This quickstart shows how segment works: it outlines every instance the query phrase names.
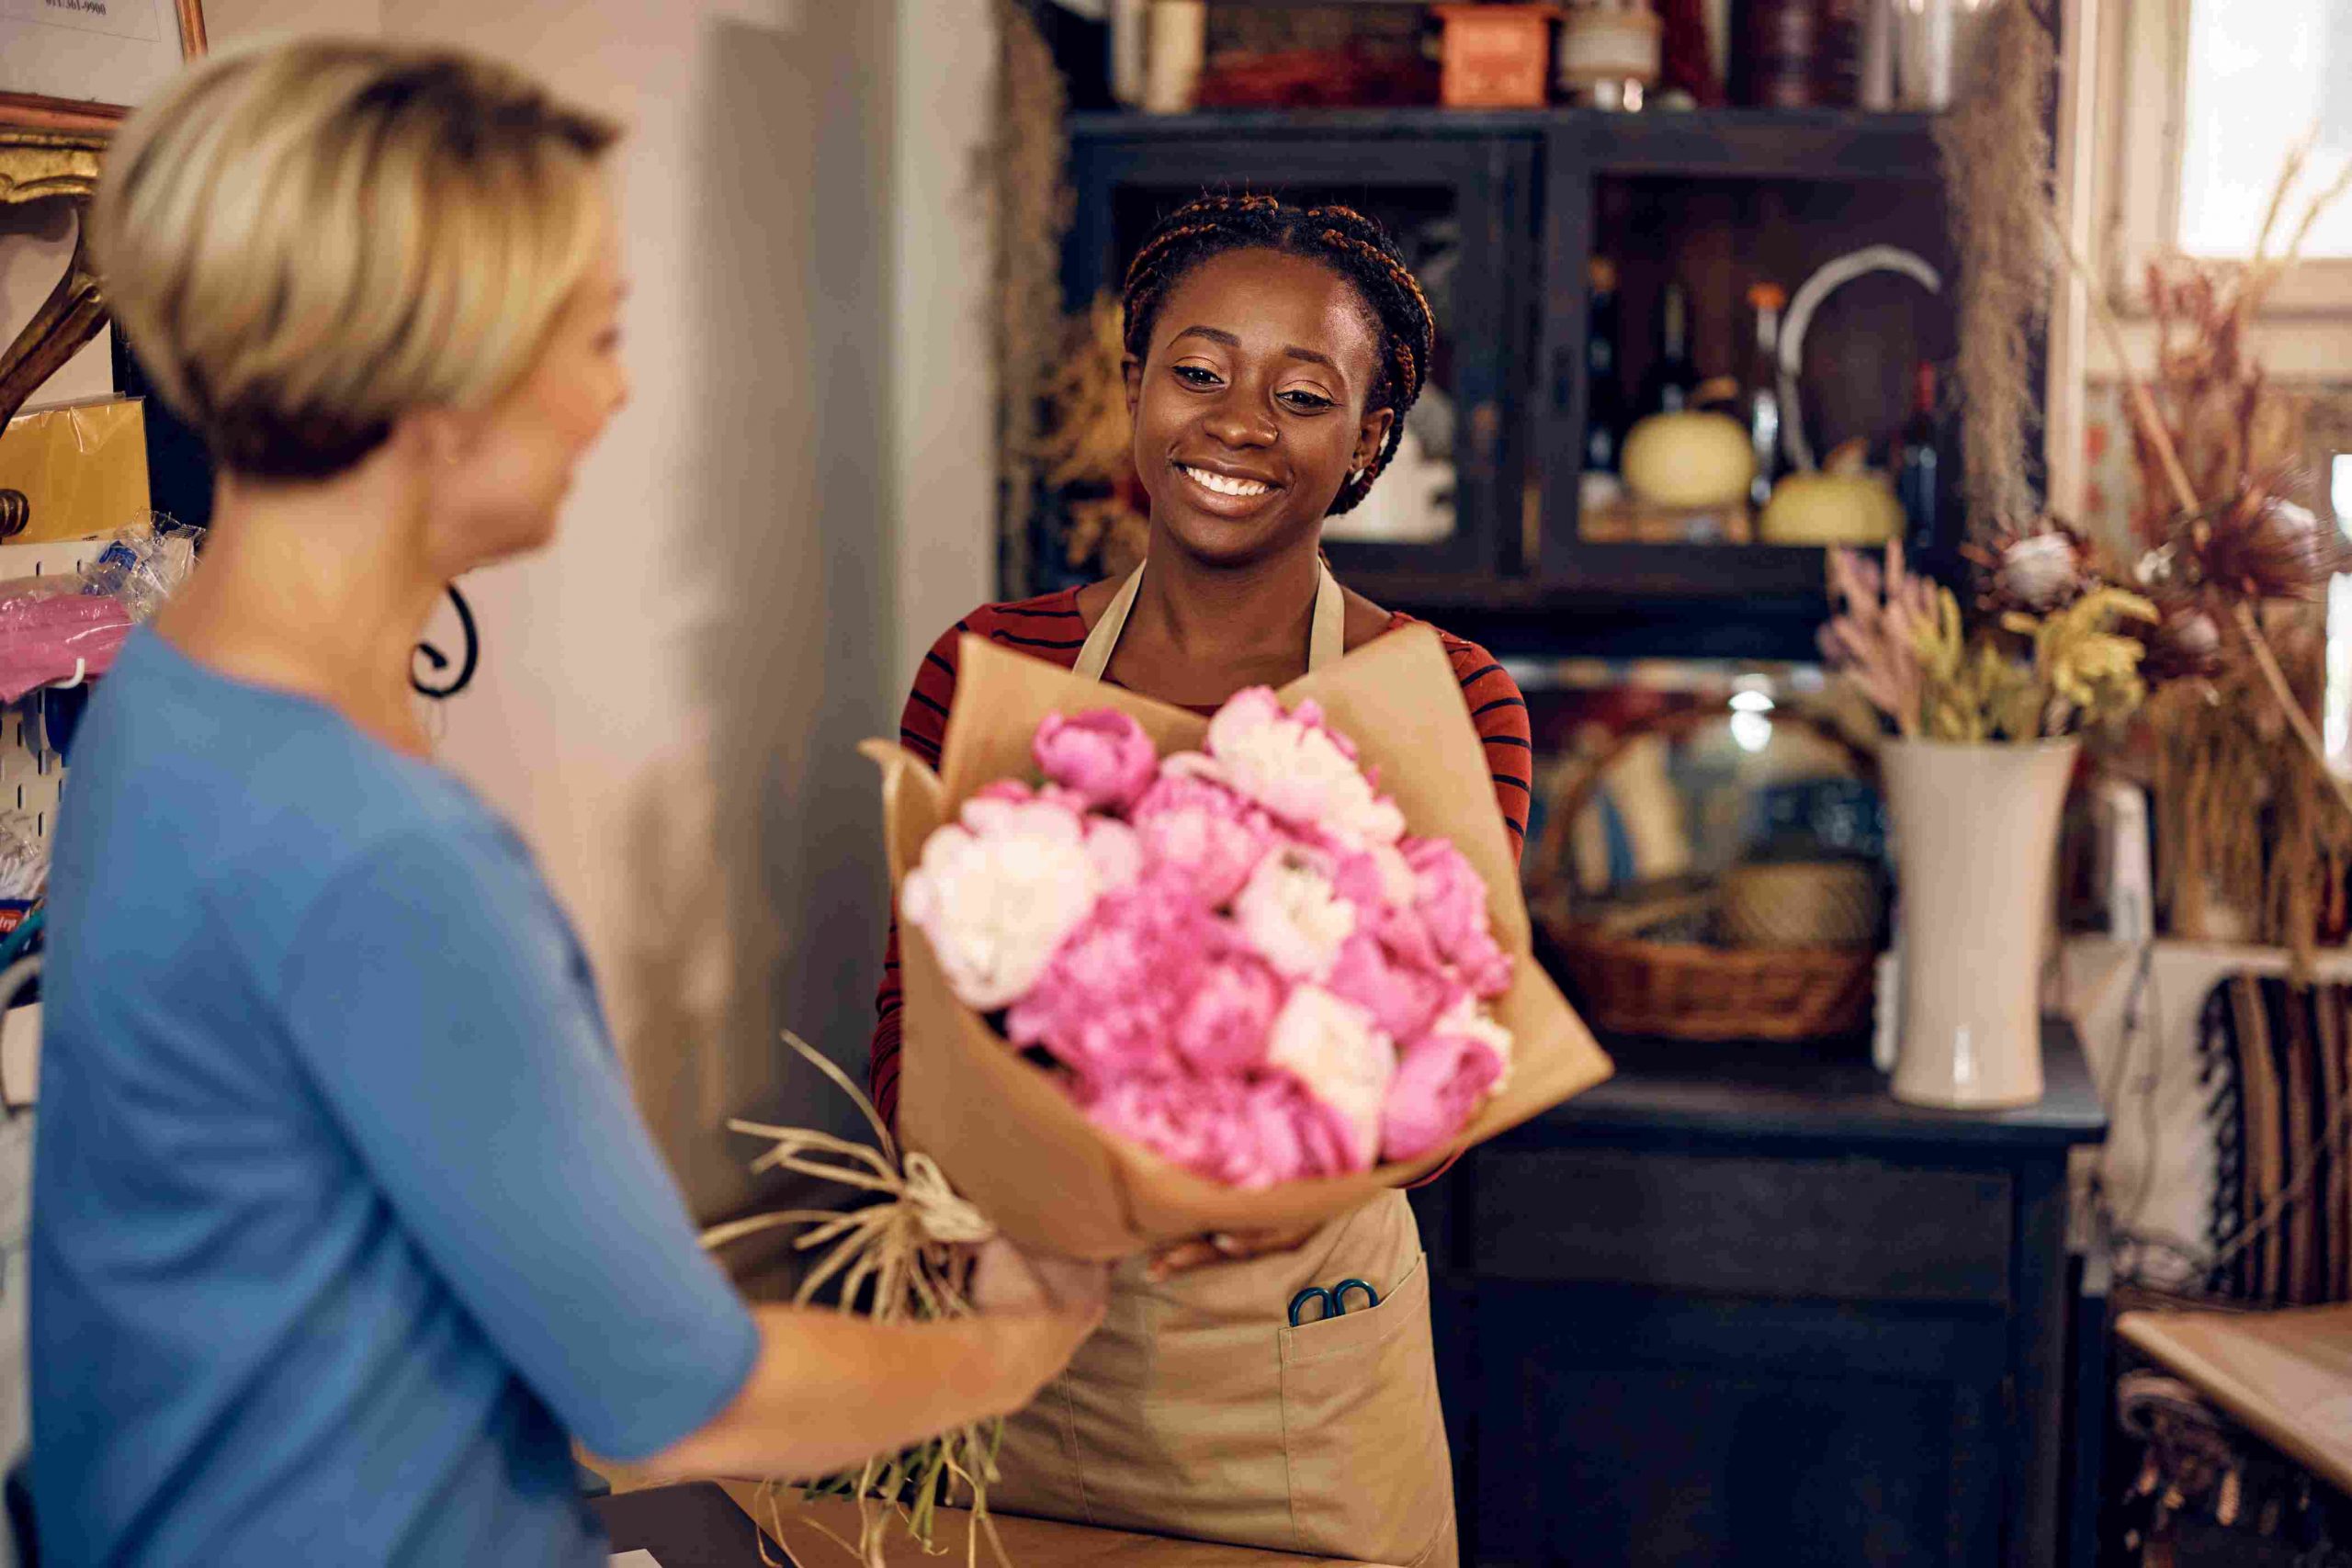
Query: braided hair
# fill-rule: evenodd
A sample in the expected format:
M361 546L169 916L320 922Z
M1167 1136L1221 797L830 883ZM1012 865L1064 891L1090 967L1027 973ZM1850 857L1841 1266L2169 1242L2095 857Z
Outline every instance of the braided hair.
M1408 413L1427 381L1436 334L1430 307L1394 239L1381 223L1342 206L1299 207L1267 195L1204 196L1185 204L1159 222L1127 269L1124 288L1125 350L1139 361L1146 357L1159 310L1179 282L1203 262L1236 251L1262 249L1315 259L1349 282L1361 297L1378 330L1379 363L1365 408L1389 408L1395 415L1382 449L1369 465L1348 477L1328 510L1334 516L1359 505L1398 448Z

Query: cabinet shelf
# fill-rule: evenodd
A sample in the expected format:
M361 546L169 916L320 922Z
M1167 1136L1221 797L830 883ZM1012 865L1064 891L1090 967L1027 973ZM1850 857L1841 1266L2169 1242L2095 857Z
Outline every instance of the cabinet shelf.
M1732 658L1810 659L1824 597L1820 552L1786 547L1587 541L1579 531L1587 265L1597 253L1618 258L1626 298L1646 310L1670 274L1695 285L1702 372L1734 367L1746 285L1766 276L1791 288L1827 259L1869 243L1916 248L1950 275L1942 189L1930 117L1845 110L1470 111L1417 108L1077 115L1069 120L1075 220L1064 257L1063 289L1071 307L1113 289L1152 220L1203 190L1266 190L1295 199L1345 201L1384 218L1430 280L1441 336L1434 391L1408 423L1426 457L1383 479L1396 526L1334 535L1329 553L1350 581L1385 603L1533 652L1710 650ZM1912 361L1951 352L1950 299L1907 299L1863 288L1840 303L1843 323L1830 333L1838 371L1806 392L1817 447L1855 434L1883 436L1887 408L1900 409ZM1957 518L1912 546L1933 562L1955 541ZM1638 374L1647 348L1635 344L1621 369Z
M1603 172L1698 173L1760 177L1937 179L1931 117L1923 114L1833 109L1705 109L1624 114L1584 109L1468 110L1416 107L1385 109L1213 110L1169 116L1127 112L1089 112L1069 116L1069 132L1076 141L1121 141L1165 145L1234 138L1388 141L1572 137L1585 158Z

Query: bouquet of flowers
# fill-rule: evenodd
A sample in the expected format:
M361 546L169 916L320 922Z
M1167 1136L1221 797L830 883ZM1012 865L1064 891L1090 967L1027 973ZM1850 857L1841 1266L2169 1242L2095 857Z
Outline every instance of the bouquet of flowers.
M1403 815L1359 765L1359 751L1310 698L1288 712L1270 688L1239 693L1210 720L1203 749L1160 756L1137 719L1113 707L1046 716L1031 745L1044 787L1013 779L988 784L929 838L901 892L901 915L928 937L957 999L989 1019L1014 1047L1036 1051L1091 1123L1209 1179L1250 1190L1419 1157L1452 1138L1509 1076L1513 1036L1483 1005L1509 990L1515 964L1492 935L1486 885L1453 843L1407 835Z
M1202 1233L1300 1226L1338 1215L1603 1078L1609 1062L1532 955L1532 931L1479 742L1436 637L1419 627L1393 635L1283 692L1244 691L1210 720L967 637L941 772L879 742L894 884L899 889L906 1003L899 1134L1004 1234L1024 1247L1109 1259Z

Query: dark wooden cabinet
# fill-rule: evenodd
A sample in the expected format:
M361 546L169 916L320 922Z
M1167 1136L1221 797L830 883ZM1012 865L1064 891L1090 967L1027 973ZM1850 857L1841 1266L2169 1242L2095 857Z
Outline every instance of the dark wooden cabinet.
M1204 192L1263 192L1305 204L1341 203L1377 218L1399 238L1430 300L1439 335L1430 389L1409 423L1416 447L1383 481L1412 485L1417 472L1453 470L1442 491L1423 500L1427 525L1395 542L1359 541L1336 525L1329 547L1336 564L1356 580L1487 581L1519 571L1530 431L1517 390L1525 382L1533 239L1530 212L1537 144L1532 136L1493 136L1442 127L1412 134L1253 135L1210 121L1152 122L1123 117L1081 130L1073 148L1072 178L1079 192L1064 283L1074 305L1119 288L1127 264L1159 217ZM1441 457L1416 469L1408 459L1424 451ZM1391 505L1397 497L1375 494L1374 504Z
M2101 1136L2104 1122L2077 1045L2053 1028L2046 1048L2050 1092L2040 1106L1988 1116L1934 1113L1894 1103L1868 1063L1790 1046L1621 1045L1613 1081L1476 1152L1417 1201L1435 1277L1440 1357L1469 1562L1498 1568L1555 1564L2046 1565L2061 1561L2068 1303L2064 1223L2066 1150Z
M1377 599L1431 615L1504 651L1587 651L1807 659L1824 609L1819 550L1766 546L1589 542L1579 523L1588 264L1599 253L1618 262L1627 305L1624 379L1632 387L1646 364L1657 299L1669 275L1690 288L1702 373L1747 371L1745 288L1766 277L1792 289L1820 264L1865 244L1897 243L1950 273L1936 152L1924 117L1833 111L1733 110L1637 115L1561 112L1354 111L1072 117L1070 177L1076 203L1063 279L1073 310L1116 285L1152 220L1201 191L1257 190L1360 207L1397 231L1430 290L1442 330L1436 399L1410 424L1453 475L1446 526L1402 542L1362 542L1336 530L1330 554L1351 581ZM1806 403L1826 434L1884 437L1901 420L1913 360L1952 352L1951 301L1860 287L1841 296L1835 362L1807 376ZM1414 483L1394 469L1383 487Z

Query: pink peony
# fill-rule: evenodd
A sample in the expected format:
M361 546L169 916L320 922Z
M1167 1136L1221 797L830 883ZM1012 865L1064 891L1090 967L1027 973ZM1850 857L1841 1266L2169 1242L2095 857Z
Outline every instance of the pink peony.
M1332 881L1336 893L1355 909L1357 929L1374 934L1395 963L1436 974L1445 963L1417 908L1418 880L1403 855L1386 846L1362 851L1340 850L1332 853Z
M1310 701L1286 715L1272 690L1259 686L1235 694L1211 720L1205 749L1224 782L1283 820L1351 842L1393 844L1403 835L1403 818L1396 804L1379 795L1357 765L1355 747L1324 724L1320 708Z
M1322 985L1334 995L1367 1011L1380 1030L1393 1039L1413 1039L1427 1030L1453 996L1455 987L1436 967L1403 961L1369 930L1352 934L1340 948L1338 959Z
M1070 716L1048 714L1035 734L1032 750L1035 761L1049 781L1068 790L1089 807L1123 813L1132 807L1154 777L1159 762L1153 743L1135 718L1118 710L1103 708Z
M1349 1168L1345 1137L1329 1111L1294 1082L1282 1078L1127 1078L1103 1087L1080 1100L1090 1119L1108 1132L1139 1145L1170 1163L1212 1180L1244 1189L1261 1189L1286 1180L1338 1174Z
M1396 1066L1394 1046L1365 1010L1315 986L1296 986L1275 1021L1267 1056L1268 1066L1286 1073L1333 1117L1343 1136L1348 1170L1370 1168L1378 1151L1383 1109Z
M1201 968L1192 996L1185 1000L1174 1024L1174 1047L1194 1072L1234 1076L1260 1066L1265 1059L1272 1024L1285 999L1287 987L1276 973L1236 938L1228 938Z
M1412 1159L1453 1139L1489 1095L1498 1089L1507 1079L1512 1043L1509 1030L1482 1013L1472 998L1464 997L1425 1035L1403 1050L1381 1117L1382 1156L1388 1160Z
M1136 804L1131 816L1154 863L1183 870L1211 904L1223 907L1238 895L1278 836L1266 813L1218 782L1186 771L1184 759L1196 753L1174 757Z
M1264 857L1233 904L1236 924L1244 940L1278 972L1295 980L1319 981L1329 974L1346 940L1357 927L1355 908L1339 896L1327 869L1327 857L1309 847L1293 842Z
M1009 779L991 782L981 786L967 799L964 811L969 814L980 803L996 803L1020 805L1054 797L1021 780Z
M1007 1035L1018 1046L1040 1045L1085 1077L1110 1080L1137 1074L1174 1073L1174 1025L1217 939L1215 917L1182 876L1162 871L1102 897L1081 926L1068 936L1028 993L1015 999L1007 1019Z
M906 877L900 894L900 913L931 941L953 991L967 1005L984 1011L1005 1006L1031 988L1064 940L1082 924L1094 906L1101 886L1080 817L1059 804L999 795L968 802L959 821L934 831L924 846L922 861Z
M1331 992L1366 1010L1393 1039L1412 1039L1423 1032L1457 990L1413 904L1417 882L1402 856L1384 846L1368 851L1347 851L1336 854L1331 882L1338 896L1354 909L1354 927L1322 983Z
M1416 884L1415 908L1442 958L1453 966L1463 982L1479 998L1492 998L1510 988L1513 961L1492 937L1486 885L1466 859L1450 841L1434 839L1408 840L1402 847L1405 861L1414 870Z

